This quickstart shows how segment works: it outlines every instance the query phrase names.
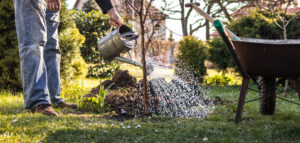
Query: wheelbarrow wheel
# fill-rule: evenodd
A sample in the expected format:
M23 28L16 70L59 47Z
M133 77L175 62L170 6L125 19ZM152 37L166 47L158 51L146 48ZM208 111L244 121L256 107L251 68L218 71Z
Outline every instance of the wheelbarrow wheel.
M275 93L276 87L276 83L275 78L264 77L261 79L260 90L260 112L264 115L270 115L274 114L275 110L276 102L276 97Z

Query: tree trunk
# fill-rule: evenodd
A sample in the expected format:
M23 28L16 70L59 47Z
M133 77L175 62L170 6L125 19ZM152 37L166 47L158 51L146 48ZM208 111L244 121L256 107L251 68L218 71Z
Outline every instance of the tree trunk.
M186 1L183 0L181 2L180 0L181 12L181 18L182 30L183 36L188 36L187 25L187 20L185 16L185 9L184 2Z
M148 109L148 105L147 101L148 103L147 92L147 77L146 72L147 74L146 66L146 62L145 57L146 59L145 41L145 30L143 18L143 8L144 0L142 0L142 4L140 14L139 13L140 19L141 34L142 44L142 56L143 72L143 83L144 97L144 101L145 115L147 116L149 114Z

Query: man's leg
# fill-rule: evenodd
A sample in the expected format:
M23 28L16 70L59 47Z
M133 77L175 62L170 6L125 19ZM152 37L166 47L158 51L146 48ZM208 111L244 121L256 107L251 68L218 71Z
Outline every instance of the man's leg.
M51 100L54 105L58 105L59 103L63 102L63 100L60 96L60 61L61 57L58 40L58 35L59 15L59 11L55 12L51 11L47 9L46 12L47 33L47 41L46 46L44 50L44 58L47 69L48 87L50 95Z
M19 47L19 51L21 63L21 70L25 108L28 109L33 109L39 105L44 104L51 104L49 95L47 87L47 76L46 67L44 61L44 57L43 53L46 42L46 23L45 19L46 13L46 7L45 0L14 0L15 12L16 28L18 37Z
M48 10L46 12L47 34L47 41L46 46L44 52L44 58L47 69L48 87L50 95L51 100L54 105L61 108L65 108L66 107L76 109L77 105L76 104L72 104L66 103L64 102L60 95L60 61L61 57L58 40L58 35L59 15L59 11L55 12Z

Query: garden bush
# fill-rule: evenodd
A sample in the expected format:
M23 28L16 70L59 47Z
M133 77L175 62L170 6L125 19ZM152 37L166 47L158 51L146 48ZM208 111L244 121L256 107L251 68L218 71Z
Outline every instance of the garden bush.
M227 28L228 28L238 36L239 36L247 38L252 38L271 39L283 39L283 30L276 25L274 21L274 20L281 24L280 20L276 17L272 17L269 11L256 11L255 12L251 12L250 15L247 15L240 18L231 22L228 26ZM300 38L300 32L299 25L300 19L298 18L292 21L287 27L287 35L288 39L295 39ZM288 19L290 19L294 14L292 16L291 14L287 14L284 16ZM300 14L299 12L295 14L298 14Z
M90 77L95 78L104 78L111 77L116 71L120 70L120 65L116 62L109 62L111 63L96 64L98 65L90 66L88 69L88 73L87 77L90 78Z
M207 41L208 47L209 45L208 52L208 60L214 63L214 64L218 70L222 70L224 71L228 68L235 68L235 64L231 55L228 49L223 41L220 37L215 37Z
M86 40L80 50L83 57L86 62L90 64L88 73L88 77L104 78L109 77L116 71L119 70L120 67L118 63L114 61L110 63L106 63L101 60L100 54L97 47L97 41L99 40L106 35L110 31L109 18L108 16L100 13L100 11L95 11L93 10L87 13L83 11L77 11L73 10L72 12L73 14L73 18L81 34L83 34L86 38Z
M192 36L186 36L188 37L184 37L179 43L179 52L177 56L176 67L180 68L178 69L186 70L187 66L192 73L194 77L198 79L201 83L203 81L203 77L206 73L206 68L204 64L206 57L206 51L207 45L203 42ZM180 76L184 76L182 72L179 71L181 70L176 70L176 74Z
M205 79L205 83L206 85L215 86L225 86L232 85L236 84L236 80L232 77L222 74L220 75L216 75L209 77Z
M89 63L99 63L101 59L100 54L97 47L97 41L101 39L103 37L109 32L110 28L109 21L109 17L106 15L101 14L99 11L96 11L92 10L91 12L87 13L83 11L78 11L72 10L74 20L78 29L79 29L80 33L86 37L86 40L81 48L80 47L81 54L86 62Z
M80 54L80 48L83 44L85 40L84 36L80 34L79 30L76 27L76 25L72 18L72 14L67 8L65 3L63 3L62 8L60 12L61 21L59 27L59 43L61 51L61 79L63 84L70 84L70 82L77 78L84 77L86 76L87 72L87 66L85 62L82 58Z
M22 87L21 79L20 66L17 35L16 32L15 25L14 10L13 1L8 1L4 0L6 1L0 1L0 31L2 32L0 35L0 88L3 89L9 89L19 91L21 91Z

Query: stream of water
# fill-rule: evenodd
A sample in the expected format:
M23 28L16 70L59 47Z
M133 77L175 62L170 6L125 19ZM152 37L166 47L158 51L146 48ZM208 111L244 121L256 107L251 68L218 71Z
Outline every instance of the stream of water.
M151 94L148 96L155 96L155 98L159 100L151 101L150 106L150 112L155 112L160 114L169 116L174 117L189 117L202 118L206 116L213 111L214 107L210 101L208 100L207 91L202 85L197 78L194 77L187 66L179 66L185 68L181 69L176 67L172 69L167 68L156 62L150 59L147 59L147 63L153 65L154 69L153 74L149 75L150 81L149 90ZM180 77L174 74L174 69L179 72L180 72ZM148 97L153 99L153 97Z

